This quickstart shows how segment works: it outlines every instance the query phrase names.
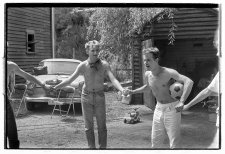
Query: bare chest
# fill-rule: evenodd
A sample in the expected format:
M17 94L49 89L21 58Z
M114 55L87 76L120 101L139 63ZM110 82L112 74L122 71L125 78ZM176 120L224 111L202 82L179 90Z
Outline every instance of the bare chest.
M167 89L169 88L169 84L168 83L170 78L167 76L163 74L159 76L157 76L149 75L148 79L149 85L153 91L158 91L162 90Z
M97 68L93 68L87 67L85 70L84 75L85 79L91 81L96 80L100 80L105 78L105 69L103 67L99 67L96 69Z

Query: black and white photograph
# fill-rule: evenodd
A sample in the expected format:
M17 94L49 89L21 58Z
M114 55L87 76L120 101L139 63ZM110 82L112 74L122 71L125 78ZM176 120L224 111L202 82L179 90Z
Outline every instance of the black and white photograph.
M35 150L148 150L200 150L221 150L222 133L221 124L221 63L221 37L222 29L221 4L217 3L171 3L106 3L4 3L4 67L5 71L4 78L4 112L4 142L4 150L16 149Z

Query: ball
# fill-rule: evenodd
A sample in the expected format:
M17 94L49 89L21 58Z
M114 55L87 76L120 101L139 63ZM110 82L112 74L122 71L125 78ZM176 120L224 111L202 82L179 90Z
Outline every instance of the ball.
M183 93L183 84L179 83L180 82L176 82L172 84L169 88L170 93L171 97L177 100L179 100L181 97Z

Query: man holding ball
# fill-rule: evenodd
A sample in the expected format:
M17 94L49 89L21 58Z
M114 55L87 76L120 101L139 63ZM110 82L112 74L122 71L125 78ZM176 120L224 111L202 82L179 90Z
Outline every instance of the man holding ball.
M193 81L187 77L178 73L176 70L169 68L163 67L159 65L159 57L160 53L157 47L151 47L144 50L144 63L147 69L145 76L147 83L143 86L134 90L130 90L130 94L141 93L149 89L151 90L157 101L157 104L154 112L153 119L151 139L152 139L152 148L161 148L166 134L168 134L171 149L175 148L179 148L180 136L181 110L183 109L184 103L191 91L193 85ZM170 87L170 80L173 79L183 84L183 93L179 101L171 97L169 89Z

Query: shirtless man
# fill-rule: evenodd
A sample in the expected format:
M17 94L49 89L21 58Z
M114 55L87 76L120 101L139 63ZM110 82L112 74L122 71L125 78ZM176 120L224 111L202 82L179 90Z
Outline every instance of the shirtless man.
M157 100L157 104L154 112L152 128L152 148L161 148L166 134L168 135L170 143L170 148L177 148L179 144L180 134L181 111L184 105L185 100L186 100L190 93L194 82L187 77L178 73L176 70L160 66L158 63L159 59L159 51L155 46L150 48L144 49L144 63L147 69L145 76L147 83L143 86L135 90L131 90L130 93L132 94L144 92L146 90L150 89ZM172 79L184 84L183 93L179 101L172 98L169 92L169 81Z
M5 143L5 147L7 144L7 136L8 138L9 144L9 148L16 149L20 148L19 147L19 142L18 138L17 129L16 123L13 110L11 106L9 98L10 92L9 83L9 79L11 76L18 75L26 79L27 80L31 81L39 85L45 89L46 89L44 84L42 83L33 76L26 72L20 69L18 65L16 63L9 61L7 61L7 89L6 106L6 110L7 108L6 115L6 132ZM5 148L7 148L6 146Z
M85 81L82 90L82 94L81 98L82 108L85 125L85 130L86 136L88 143L88 148L96 148L95 144L94 127L94 123L93 119L94 115L96 116L98 131L98 139L100 148L102 149L106 148L107 144L107 139L106 116L105 98L104 91L104 77L108 76L112 83L118 90L122 92L126 95L128 91L123 89L123 88L118 81L114 76L111 71L109 64L105 61L98 59L99 51L99 41L93 40L85 44L86 53L89 55L88 59L79 64L77 68L70 78L59 84L54 87L54 89L59 89L69 84L76 79L79 75L83 75Z

